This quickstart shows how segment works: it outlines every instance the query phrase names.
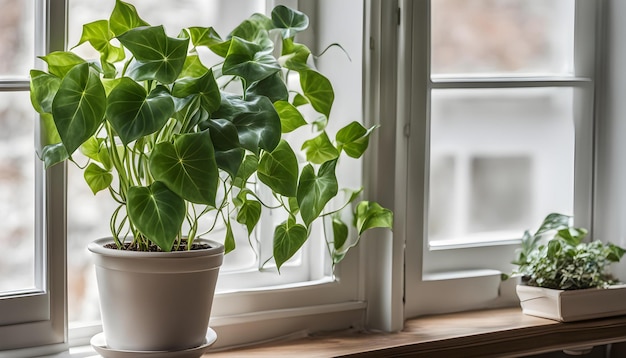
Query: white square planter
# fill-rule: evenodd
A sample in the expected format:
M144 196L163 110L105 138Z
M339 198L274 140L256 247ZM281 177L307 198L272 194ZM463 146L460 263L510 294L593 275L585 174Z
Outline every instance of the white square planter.
M563 290L552 289L522 285L517 285L516 291L524 314L536 316L564 322L575 321L626 314L626 285L622 284L603 289Z

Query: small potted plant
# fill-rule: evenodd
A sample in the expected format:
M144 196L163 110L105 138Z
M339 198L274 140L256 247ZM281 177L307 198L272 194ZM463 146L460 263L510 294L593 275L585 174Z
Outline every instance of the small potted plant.
M337 264L365 230L376 227L392 228L392 212L368 200L356 203L360 190L340 190L335 171L342 155L360 159L366 149L373 130L354 121L332 134L327 129L335 95L330 81L315 69L310 49L295 41L295 35L309 27L306 14L278 5L269 16L254 13L223 38L211 27L186 27L175 38L168 35L162 26L152 26L140 17L133 5L117 0L109 18L85 24L79 45L90 44L99 54L99 59L84 59L69 51L51 53L42 57L48 70L31 70L31 100L41 119L43 145L37 152L47 168L68 159L84 170L84 178L94 194L105 189L119 205L110 217L111 237L99 239L88 245L96 264L106 347L102 349L133 351L198 351L212 342L205 340L217 274L224 253L234 249L233 225L242 224L251 236L264 210L282 210L286 219L274 228L273 257L278 269L303 246L315 222L329 222L328 252ZM222 58L219 63L206 65L196 51L203 46ZM352 207L355 238L349 239L349 227L342 212ZM296 145L290 142L287 134L297 131L313 135ZM273 202L263 202L257 193L259 188L270 192ZM210 231L221 225L225 230L225 237L212 237ZM84 154L85 160L76 159L78 150ZM287 86L287 77L296 87Z
M599 241L583 241L587 234L587 229L572 227L572 217L556 213L552 213L547 216L535 233L525 232L522 241L522 247L518 250L516 259L512 263L518 266L513 274L521 277L521 284L516 287L523 313L565 322L622 314L626 313L626 286L620 284L609 272L609 265L619 261L626 251L622 248L616 245Z

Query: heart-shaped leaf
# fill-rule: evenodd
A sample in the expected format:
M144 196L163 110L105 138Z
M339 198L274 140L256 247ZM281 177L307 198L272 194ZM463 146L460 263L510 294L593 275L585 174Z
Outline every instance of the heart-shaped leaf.
M293 105L288 102L284 101L276 101L274 105L280 118L282 131L284 133L288 133L302 126L307 124L304 118L298 109Z
M334 92L330 81L320 73L313 70L307 70L303 71L300 71L300 81L304 94L307 98L314 109L328 118L334 101Z
M369 130L365 129L359 122L352 122L339 130L336 135L336 140L339 147L349 156L353 158L360 158L367 148L369 144L369 138L372 132L377 126L372 126Z
M252 200L247 198L245 191L241 191L242 195L238 195L239 200L241 200L241 204L238 209L237 217L237 221L242 224L245 225L248 231L248 235L251 235L253 230L259 221L261 214L262 207L260 202L256 200Z
M336 159L339 155L338 151L329 140L328 136L325 131L319 135L312 139L305 141L302 146L302 150L306 153L307 161L317 164L321 164L326 162L330 160Z
M319 216L328 202L338 194L338 183L336 178L335 171L337 160L332 160L321 165L316 176L313 166L309 164L303 168L297 192L297 199L303 221L308 226Z
M111 29L116 36L120 35L133 28L144 26L149 26L149 24L140 18L134 6L119 0L116 0L116 3L109 20L110 26Z
M233 181L233 185L240 188L244 188L249 178L253 173L257 171L259 159L256 155L252 154L248 154L244 159Z
M30 98L34 109L40 114L52 112L52 102L57 91L61 84L62 79L39 70L30 70Z
M264 48L256 43L247 41L238 37L232 37L230 47L228 53L224 61L222 70L224 75L234 75L245 79L248 86L253 83L266 78L280 71L281 67L271 53L272 48Z
M338 217L334 216L332 220L333 236L333 246L335 250L340 250L346 242L348 235L349 230L347 225Z
M191 77L192 78L198 78L204 76L209 70L201 61L198 55L188 54L188 55L183 66L183 69L180 74L179 78Z
M179 233L186 214L185 201L172 191L162 182L156 181L148 187L142 187L134 186L128 189L127 208L129 218L142 235L153 242L164 251L171 251L174 241Z
M50 53L45 56L39 57L47 63L49 73L58 77L61 78L65 77L66 74L77 65L85 63L86 61L72 52L64 52L59 51Z
M256 96L267 96L273 104L277 101L288 101L289 93L281 72L276 72L276 73L260 81L253 83L247 90L247 96L251 95Z
M210 129L211 137L214 147L218 150L228 150L240 147L239 138L237 128L231 121L224 119L211 119L203 122L206 126L206 127Z
M137 80L156 80L164 84L172 83L177 79L183 68L188 50L189 39L183 39L168 37L165 32L163 26L151 26L149 27L141 27L132 29L118 36L119 41L133 54L137 61L128 71L129 76Z
M109 187L113 179L113 175L108 171L97 165L91 162L87 167L84 172L84 178L90 188L94 194Z
M217 45L221 44L223 41L220 36L213 27L190 27L185 29L190 38L192 43L194 47L203 46L210 48Z
M236 246L236 244L231 225L230 219L226 221L226 233L224 243L224 253L226 254L234 250Z
M40 151L41 153L40 155L44 162L45 168L48 168L69 158L69 155L66 150L62 143L55 143L57 144L52 144L44 146Z
M301 32L307 29L309 24L309 20L307 15L303 13L285 6L283 5L277 5L272 11L271 15L272 21L275 27L281 30L282 38L290 38L294 36L299 32Z
M101 164L106 170L110 170L112 167L111 159L107 150L105 146L105 140L102 138L98 138L94 136L83 143L80 148L80 152L92 160L97 162Z
M289 218L289 219L276 227L274 232L273 247L273 255L279 271L281 266L287 261L300 249L307 239L307 231L305 227L299 224L297 224L293 218Z
M355 216L357 229L360 236L365 231L371 228L379 227L392 229L393 225L393 213L389 210L382 207L376 202L362 201L357 206Z
M297 72L306 71L313 68L309 65L309 59L311 56L311 52L309 48L302 44L294 42L293 38L284 38L282 44L282 52L279 61L285 67L290 70L297 71Z
M166 142L161 142L156 145L150 156L149 164L151 173L155 179L162 182L172 191L182 198L191 202L215 206L215 201L219 178L215 155L209 132L205 131L198 133L183 134L175 138L174 143Z
M52 114L59 134L67 151L70 155L85 141L95 134L103 120L105 111L106 95L97 72L86 63L82 63L71 69L63 79L52 103Z
M265 152L259 162L257 174L259 179L275 192L285 196L296 196L298 177L298 163L294 152L286 141L282 140L272 152Z
M242 147L256 154L259 154L259 148L267 151L271 151L278 145L281 135L281 126L280 119L273 105L268 98L262 96L258 97L250 96L244 101L237 95L222 93L222 98L221 105L218 111L212 114L212 118L221 118L229 120L236 126L239 137L239 141ZM208 126L200 124L203 129Z
M170 95L164 87L158 86L148 95L142 86L129 78L123 77L119 83L110 93L107 103L106 114L109 121L118 134L123 143L127 144L141 137L155 132L162 128L173 114L175 110L174 103Z
M221 95L213 74L212 70L208 70L202 76L197 78L187 77L181 79L176 82L172 91L172 95L176 97L183 98L190 96L197 97L200 101L200 106L209 113L213 113L219 108L221 100Z
M78 44L75 46L78 46L86 42L89 42L93 48L97 50L101 55L102 62L118 62L125 58L124 50L120 47L114 46L111 42L115 35L110 29L108 20L99 20L90 23L84 24L82 34Z
M234 179L237 174L245 155L245 150L242 148L235 148L228 150L215 150L215 157L218 168L219 168L225 171Z

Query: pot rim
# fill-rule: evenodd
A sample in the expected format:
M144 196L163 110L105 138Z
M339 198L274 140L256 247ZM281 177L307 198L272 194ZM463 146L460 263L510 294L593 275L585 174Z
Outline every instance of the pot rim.
M224 245L218 242L212 240L201 238L197 238L193 241L196 243L203 243L208 244L211 246L205 249L164 252L130 251L105 248L104 245L115 242L112 237L105 237L90 242L87 247L89 251L95 254L114 257L135 257L133 258L150 257L154 258L163 257L173 258L180 257L192 257L203 256L224 255Z

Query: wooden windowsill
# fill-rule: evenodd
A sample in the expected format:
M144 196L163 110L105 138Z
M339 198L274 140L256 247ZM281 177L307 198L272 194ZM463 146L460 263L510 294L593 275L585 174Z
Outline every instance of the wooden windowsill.
M569 323L563 323L522 314L519 308L501 309L469 312L425 317L408 320L403 331L396 333L364 332L338 332L321 334L291 341L270 343L244 348L206 354L204 358L231 357L330 357L347 356L370 357L392 356L431 357L512 357L626 341L626 316Z

